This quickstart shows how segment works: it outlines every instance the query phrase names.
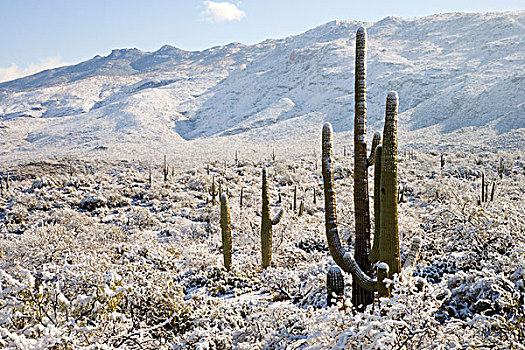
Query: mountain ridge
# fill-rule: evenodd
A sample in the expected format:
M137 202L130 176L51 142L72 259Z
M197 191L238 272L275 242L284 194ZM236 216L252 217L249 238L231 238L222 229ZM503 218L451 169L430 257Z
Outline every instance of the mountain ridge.
M387 17L375 23L334 20L300 34L280 39L269 39L254 45L233 43L200 51L185 51L166 44L152 53L134 49L116 49L106 56L98 56L75 65L44 71L32 76L0 84L0 121L5 139L0 152L7 157L9 152L45 149L56 151L55 140L62 140L65 148L93 149L97 143L112 146L120 140L128 140L130 148L139 147L141 142L154 142L160 149L164 144L186 142L213 137L252 139L269 133L264 131L287 126L291 135L304 135L304 130L295 130L293 125L309 125L330 120L338 132L352 131L353 122L353 70L355 30L364 24L368 31L368 87L369 123L371 130L380 128L383 118L384 99L388 91L397 90L400 96L400 126L408 132L417 132L436 126L440 135L475 128L488 128L500 135L525 128L525 10L502 13L468 14L459 13L442 14L410 19ZM25 132L12 133L17 124L28 118L37 122ZM23 139L12 144L15 134Z

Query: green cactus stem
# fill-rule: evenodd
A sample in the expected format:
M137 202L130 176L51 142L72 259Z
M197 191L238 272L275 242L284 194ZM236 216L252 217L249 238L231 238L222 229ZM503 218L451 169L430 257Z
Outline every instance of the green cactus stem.
M490 201L494 201L495 188L496 182L495 184L495 180L492 184L490 199Z
M293 197L293 209L294 213L296 212L297 208L297 186L294 186Z
M216 188L215 179L215 175L212 179L212 183L211 187L210 194L212 197L212 205L215 205L216 203L216 199L215 199L218 193Z
M441 153L440 160L440 166L442 169L445 165L445 156L442 154Z
M224 262L224 265L227 270L230 270L232 265L232 256L231 258L232 250L232 245L231 226L229 205L228 201L228 197L226 193L223 193L220 198L221 203L220 216L220 220L222 236L222 246Z
M370 252L370 217L368 183L368 163L366 139L367 110L366 95L366 39L367 35L365 27L361 27L357 30L356 37L355 64L355 88L354 95L355 99L354 136L354 197L355 219L355 248L354 257L360 267L365 273L370 274L372 270L368 257ZM373 302L373 294L361 289L357 282L353 281L352 302L358 309L362 309Z
M168 156L164 155L164 159L163 168L162 170L164 178L164 182L167 182L169 173L169 167L167 163L167 157Z
M501 179L503 178L504 170L504 164L502 156L501 158L500 156L499 163L497 171L500 178Z
M401 271L401 263L399 249L397 198L397 125L398 103L398 96L397 92L393 91L388 94L386 104L385 122L383 134L382 153L381 158L380 215L380 236L379 245L380 261L387 263L389 267L388 278L390 278Z
M482 179L481 192L481 202L485 202L485 175L483 171L482 175Z
M150 164L148 171L149 172L148 175L148 179L149 187L153 186L152 185L152 169Z
M378 144L375 150L375 154L374 177L374 224L375 228L373 244L369 257L369 261L373 264L379 261L379 250L380 228L380 195L381 167L382 145Z
M240 196L240 200L239 205L241 209L243 206L244 189L244 188L243 186L241 189Z
M316 204L316 198L317 196L316 189L314 186L313 191L313 204Z
M283 215L283 209L281 209L276 216L272 219L270 216L270 205L269 192L267 178L267 169L263 167L262 174L262 204L261 239L262 265L263 269L271 265L272 253L272 245L273 237L272 226L277 225L280 221Z
M299 217L303 215L304 211L304 202L301 200L300 204L299 209L298 215Z
M367 161L368 166L370 166L374 165L376 158L376 150L377 146L381 143L381 135L379 132L375 132L373 137L371 149L370 154Z
M340 267L333 266L328 269L327 274L327 306L329 307L335 305L338 301L342 300L344 293L344 279Z

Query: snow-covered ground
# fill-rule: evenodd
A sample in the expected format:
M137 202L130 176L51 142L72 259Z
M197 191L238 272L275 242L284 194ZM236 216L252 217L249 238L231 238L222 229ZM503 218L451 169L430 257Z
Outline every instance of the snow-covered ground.
M212 162L207 166L175 168L165 183L161 172L162 158L151 164L135 162L76 161L72 160L35 162L10 168L10 188L2 191L0 258L0 343L3 348L30 349L61 348L202 349L297 349L356 348L371 349L472 348L483 347L524 349L525 331L524 297L525 293L525 164L523 151L511 152L445 153L446 165L440 168L440 152L400 151L399 183L406 190L399 210L402 256L410 239L417 234L423 239L422 255L414 271L405 271L402 281L395 281L394 297L378 301L364 313L355 314L350 303L351 277L346 276L346 300L331 308L326 307L326 272L334 263L325 244L322 186L318 154L290 160L276 152L276 160L239 156L239 161ZM274 229L273 266L261 272L260 249L261 167L268 166L272 209L285 208L284 218ZM353 234L352 159L338 155L335 173L340 229L345 238ZM213 205L210 191L212 180L229 193L233 239L233 268L230 273L223 270L218 205ZM479 204L482 171L490 184L496 183L493 200ZM306 209L301 217L291 209L294 186ZM500 157L504 167L501 179L498 174ZM244 199L240 209L239 195L243 187ZM318 196L313 204L314 187ZM152 167L152 185L148 179Z

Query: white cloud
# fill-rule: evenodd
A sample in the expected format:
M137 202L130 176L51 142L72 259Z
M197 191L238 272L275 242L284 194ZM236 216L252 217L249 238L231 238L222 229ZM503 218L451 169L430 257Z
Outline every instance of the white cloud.
M21 77L28 76L46 69L56 68L61 66L68 65L69 63L62 61L58 55L54 57L50 57L43 59L41 59L39 63L35 63L31 64L26 67L21 67L14 63L13 63L8 67L0 67L0 82L10 81Z
M228 2L216 2L207 0L203 2L205 8L202 14L207 21L214 22L221 22L237 20L238 21L245 17L246 13L233 4Z

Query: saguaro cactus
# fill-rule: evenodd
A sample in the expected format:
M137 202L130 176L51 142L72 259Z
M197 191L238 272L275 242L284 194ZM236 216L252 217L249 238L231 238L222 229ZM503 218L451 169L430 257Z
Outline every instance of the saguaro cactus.
M277 225L280 221L282 217L283 213L283 209L281 208L277 215L273 218L270 217L270 205L269 192L267 178L267 169L263 167L262 174L262 211L261 234L262 267L265 268L271 265L272 253L272 245L273 237L272 226Z
M335 261L344 271L352 273L354 282L360 285L363 289L371 293L377 290L380 296L388 296L391 292L382 282L384 278L390 278L401 271L397 214L397 115L398 97L396 92L391 92L387 96L385 126L383 136L383 145L376 147L376 170L381 169L379 186L379 204L379 214L376 206L376 215L380 218L376 222L380 228L376 230L375 244L369 259L377 263L377 278L370 277L358 264L341 246L338 233L334 186L333 179L332 129L330 124L326 123L323 127L323 179L325 195L325 219L327 239L330 252ZM413 265L418 254L422 241L417 237L412 243L409 254L410 265Z
M327 306L329 307L335 304L334 301L336 302L342 298L344 294L344 279L341 271L339 267L332 266L328 269L327 276Z
M226 193L222 193L220 200L221 204L220 215L220 220L222 236L222 246L224 262L224 265L227 270L231 270L232 260L231 256L232 250L232 245L231 226L229 206L228 197Z
M367 116L366 91L366 39L367 35L365 27L361 27L357 30L356 37L355 66L355 89L354 93L355 99L354 136L354 197L355 219L355 249L354 256L357 263L365 273L370 274L372 270L370 262L368 258L370 251L370 220L369 203L368 180L368 164L366 138L366 120ZM373 294L363 289L354 280L352 294L352 303L359 308L363 308L372 303L373 299Z

